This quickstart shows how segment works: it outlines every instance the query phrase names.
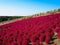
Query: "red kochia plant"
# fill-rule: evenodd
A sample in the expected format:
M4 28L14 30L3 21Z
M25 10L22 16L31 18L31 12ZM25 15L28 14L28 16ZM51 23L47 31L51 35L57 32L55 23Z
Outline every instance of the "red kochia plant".
M33 45L39 45L37 44L43 45L43 42L47 42L45 43L48 44L52 38L54 34L54 32L57 32L58 34L57 38L58 37L60 40L60 23L59 25L60 21L59 22L60 18L60 14L54 14L47 16L43 16L34 18L30 18L25 20L20 20L22 21L19 20L15 22L7 24L0 26L0 45L29 45L31 43ZM58 17L58 18L57 19L57 17ZM54 26L55 26L55 27L54 28Z

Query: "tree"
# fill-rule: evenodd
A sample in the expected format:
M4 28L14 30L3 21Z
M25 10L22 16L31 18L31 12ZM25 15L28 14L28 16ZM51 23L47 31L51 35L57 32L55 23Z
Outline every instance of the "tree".
M58 12L60 12L60 9L58 9Z

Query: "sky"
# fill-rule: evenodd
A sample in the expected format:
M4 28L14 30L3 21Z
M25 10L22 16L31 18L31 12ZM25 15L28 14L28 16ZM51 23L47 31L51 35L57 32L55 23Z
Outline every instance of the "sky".
M60 8L60 0L0 0L0 16L28 16L39 13L48 11Z

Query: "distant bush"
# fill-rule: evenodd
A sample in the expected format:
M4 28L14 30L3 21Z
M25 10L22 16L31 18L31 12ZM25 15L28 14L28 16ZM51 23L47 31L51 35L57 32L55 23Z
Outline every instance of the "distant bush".
M18 18L22 18L22 16L17 17L19 16L0 16L0 22L10 20Z

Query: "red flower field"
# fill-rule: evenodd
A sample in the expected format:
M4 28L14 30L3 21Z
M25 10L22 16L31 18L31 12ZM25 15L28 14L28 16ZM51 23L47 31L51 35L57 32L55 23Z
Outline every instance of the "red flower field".
M44 42L48 45L50 41L51 41L53 36L54 36L55 32L57 33L57 38L60 39L60 13L58 14L52 14L47 16L43 16L32 18L27 19L23 20L19 20L15 22L7 24L0 26L0 45L44 45L42 42ZM31 43L32 44L30 44L30 43Z

